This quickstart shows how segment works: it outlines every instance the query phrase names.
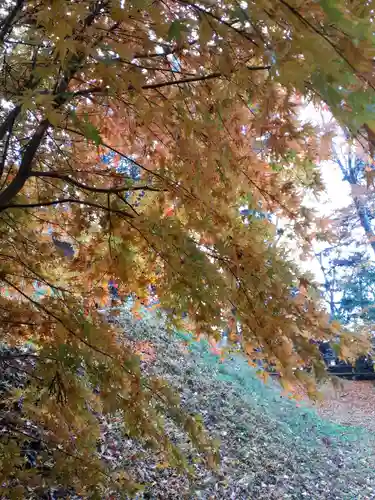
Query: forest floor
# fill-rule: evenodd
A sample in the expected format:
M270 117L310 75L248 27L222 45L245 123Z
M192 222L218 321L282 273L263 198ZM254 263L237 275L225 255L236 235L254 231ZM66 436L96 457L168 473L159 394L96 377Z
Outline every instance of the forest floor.
M144 448L139 442L123 435L121 414L107 419L101 416L101 432L100 455L110 468L123 468L138 482L144 485L144 490L137 496L137 500L290 500L375 500L375 386L373 382L343 381L340 389L335 391L328 383L320 388L325 399L316 405L306 398L296 401L283 396L278 382L272 379L266 384L259 379L255 370L240 356L227 357L222 363L206 342L193 342L187 332L169 332L165 327L164 320L154 312L145 312L136 320L129 307L123 305L115 319L118 326L137 348L142 360L141 365L144 372L164 378L180 395L182 405L188 413L201 416L210 435L220 443L220 465L217 471L208 470L201 461L193 461L194 452L185 433L170 422L166 421L166 433L187 455L194 470L194 478L190 479L169 466L153 451ZM67 498L81 500L79 496L56 496L53 492L48 499ZM27 500L40 500L40 496L31 495ZM104 498L117 499L117 496L109 495Z
M136 323L124 308L116 320L128 336L147 347L144 358L144 369L169 381L180 393L183 406L189 412L202 415L206 427L212 436L220 440L221 465L217 472L209 471L199 464L194 464L196 476L193 482L181 476L173 469L158 467L156 458L151 452L141 449L137 443L124 440L113 421L103 424L103 458L116 465L122 465L147 487L138 498L168 500L180 499L287 500L313 499L336 500L375 500L375 429L373 416L374 388L373 383L345 381L341 392L336 393L327 386L321 388L327 399L316 408L308 401L297 402L281 396L280 389L275 381L264 384L245 360L234 358L221 363L209 350L206 343L189 343L186 333L169 334L159 318L147 314ZM172 439L186 449L190 446L182 432L170 428Z
M375 386L374 381L363 381L341 380L342 387L337 391L329 383L322 387L321 391L323 395L324 399L317 407L318 414L323 417L343 425L354 425L363 427L375 432Z

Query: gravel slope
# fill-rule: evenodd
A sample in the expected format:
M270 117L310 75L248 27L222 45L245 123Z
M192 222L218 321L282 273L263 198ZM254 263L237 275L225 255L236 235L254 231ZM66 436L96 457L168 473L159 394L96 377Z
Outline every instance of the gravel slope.
M202 414L207 429L221 442L221 466L217 473L210 472L195 464L197 479L193 482L171 470L158 468L156 458L133 442L122 438L114 420L103 425L103 455L114 463L125 465L147 488L138 498L161 499L230 499L237 500L260 499L279 500L283 499L375 500L375 484L374 433L360 426L342 426L320 417L308 404L297 406L295 402L281 397L277 386L273 381L266 386L256 376L255 371L239 359L219 363L216 357L210 354L204 343L187 345L182 334L170 335L162 326L163 322L153 314L146 313L142 320L135 322L125 307L116 321L136 341L150 341L158 354L155 361L146 363L145 369L162 376L171 382L180 392L184 406L189 412ZM175 429L170 429L176 440L188 449L189 445Z

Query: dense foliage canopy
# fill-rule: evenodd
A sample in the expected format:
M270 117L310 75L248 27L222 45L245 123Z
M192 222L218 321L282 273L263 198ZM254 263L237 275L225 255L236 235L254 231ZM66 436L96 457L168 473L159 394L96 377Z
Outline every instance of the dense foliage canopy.
M327 337L336 332L318 302L309 297L309 282L290 261L287 251L275 243L274 215L288 220L301 253L308 253L310 241L324 232L324 226L300 202L307 191L319 192L322 186L316 165L325 139L316 129L297 120L300 96L327 104L339 122L352 134L371 143L373 123L370 119L374 104L372 2L289 0L247 2L170 0L163 1L69 0L43 1L5 0L0 9L0 183L0 276L3 286L0 302L1 342L13 344L33 342L34 352L13 355L32 358L30 384L9 397L6 407L22 396L22 415L4 423L15 438L1 444L1 483L9 487L16 475L20 485L47 478L20 467L24 457L14 452L28 434L23 417L38 423L44 438L54 450L49 480L101 491L115 479L94 457L99 427L95 414L121 411L125 432L157 447L180 464L184 460L163 432L163 414L182 425L211 464L210 445L198 421L183 414L169 388L160 380L145 378L124 334L104 323L94 304L106 301L106 281L116 278L123 292L146 298L151 283L175 324L186 311L198 333L215 334L227 321L227 315L233 308L240 323L242 346L253 360L255 348L262 347L261 355L275 363L285 380L295 380L294 367L310 362L316 351L308 339ZM36 280L51 292L40 298L35 293ZM73 258L65 258L63 242L70 242L74 249ZM132 488L126 474L117 474L122 488ZM249 209L245 222L239 211L243 204ZM299 295L290 291L300 285ZM255 216L266 211L271 217ZM316 372L323 367L315 361Z

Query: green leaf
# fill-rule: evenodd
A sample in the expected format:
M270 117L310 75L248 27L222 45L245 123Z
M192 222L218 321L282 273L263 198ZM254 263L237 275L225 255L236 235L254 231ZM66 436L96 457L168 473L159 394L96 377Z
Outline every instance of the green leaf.
M75 126L81 129L87 139L93 142L98 147L102 142L100 134L97 128L93 124L89 122L87 115L85 117L85 121L79 120L75 111L73 110L71 113L72 120Z
M90 123L85 123L84 126L84 132L85 136L87 139L92 141L97 146L99 146L102 142L98 129L92 124Z
M187 29L186 25L185 25L184 21L178 20L174 20L170 26L168 33L168 40L172 41L173 40L177 41L177 42L181 41L182 37L182 33L186 31Z
M246 22L250 19L249 18L246 12L239 6L235 8L233 12L234 18L238 18L238 20L242 23Z
M332 87L328 87L327 92L328 97L331 103L336 106L340 104L342 99L341 94L338 92Z
M214 32L212 26L209 21L208 21L206 16L203 16L201 20L200 19L199 36L200 44L201 44L203 48L208 42L210 42L213 36Z
M335 0L320 0L320 4L327 15L331 21L336 22L340 21L343 17L343 13L337 8L337 1Z

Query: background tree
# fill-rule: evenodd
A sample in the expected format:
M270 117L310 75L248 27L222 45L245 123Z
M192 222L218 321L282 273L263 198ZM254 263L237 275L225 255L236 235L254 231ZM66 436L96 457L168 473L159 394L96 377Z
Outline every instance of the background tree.
M348 133L336 126L332 122L322 124L325 135L337 135L332 144L332 160L339 167L343 181L349 183L351 201L347 206L334 212L330 218L334 237L333 242L325 248L316 254L324 278L323 291L323 296L328 306L331 317L337 319L358 329L360 323L371 324L371 311L367 310L371 302L371 278L372 268L371 257L367 251L371 249L370 253L375 252L373 182L374 170L373 160L358 142L352 140ZM370 290L365 290L368 284Z
M365 235L366 240L375 253L374 214L374 206L373 194L371 189L374 170L373 162L371 158L362 151L357 144L353 144L349 137L346 142L339 147L334 147L333 158L335 162L339 167L344 180L350 184L352 200L352 204L341 212L341 223L347 226L347 229L353 231L355 227L361 227Z
M362 261L361 265L353 269L351 274L347 275L341 286L342 292L342 296L340 303L339 316L347 323L372 325L374 322L375 290L374 286L375 282L374 267L367 263Z
M0 297L1 341L16 344L32 341L36 347L31 384L21 392L24 412L18 420L4 421L12 433L11 444L2 441L2 485L7 489L15 478L27 485L31 476L43 484L48 480L35 469L21 470L22 455L13 452L28 435L23 418L38 423L43 440L53 446L54 456L48 481L67 483L85 492L95 488L100 497L114 478L96 459L95 445L100 426L92 411L105 413L122 412L125 433L158 448L174 463L187 463L166 436L160 417L165 414L186 430L200 451L211 457L208 439L194 418L185 415L163 381L146 378L123 334L104 324L93 304L104 296L103 281L116 275L123 289L145 297L149 283L154 282L162 306L172 311L170 320L177 322L180 313L187 310L198 332L213 333L226 322L223 312L234 307L241 323L243 348L250 353L259 346L285 379L295 380L294 366L307 363L316 353L308 338L331 336L333 329L317 301L289 293L292 285L307 287L307 281L290 261L282 247L275 247L272 221L255 217L245 226L239 213L239 200L247 199L249 209L287 218L304 253L319 224L300 203L305 191L322 189L315 165L319 152L319 140L311 126L303 126L296 117L295 92L327 102L337 119L354 134L361 134L365 123L371 132L370 106L373 102L372 1L363 5L345 1L334 3L307 1L300 6L286 1L242 4L229 0L218 3L180 0L163 2L102 0L68 1L16 1L3 4L0 23L0 131L1 149L0 178L0 278L7 292ZM70 243L76 251L72 260L57 254L49 230L56 239ZM52 290L50 295L37 300L34 291L35 279ZM115 487L132 488L129 479L121 474ZM257 150L256 141L262 140L262 155Z
M344 289L348 280L353 279L358 271L364 264L369 262L368 255L359 251L350 253L347 246L334 245L336 246L328 247L316 254L324 280L321 293L329 311L331 319L336 320L338 319L344 323L348 323L349 317L344 314L343 297Z

